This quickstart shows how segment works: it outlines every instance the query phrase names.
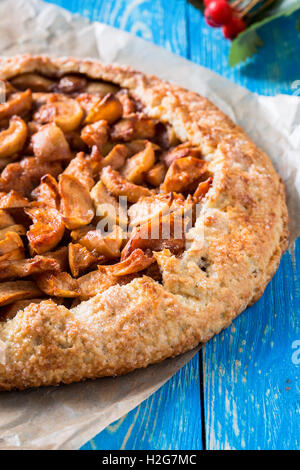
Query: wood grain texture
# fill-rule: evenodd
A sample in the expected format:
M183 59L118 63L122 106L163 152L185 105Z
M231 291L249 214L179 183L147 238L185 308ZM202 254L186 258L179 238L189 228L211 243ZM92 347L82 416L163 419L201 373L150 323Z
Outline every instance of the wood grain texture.
M300 406L299 379L300 357L300 333L299 329L300 299L300 239L293 248L283 257L280 267L261 300L245 312L235 321L233 326L207 344L200 357L201 371L198 355L159 391L126 416L106 429L82 448L89 449L198 449L202 447L209 449L295 449L300 447L299 424ZM50 2L88 17L128 31L153 42L209 68L253 91L268 95L293 92L291 85L294 80L300 80L299 39L296 29L297 13L288 18L280 19L260 29L259 33L266 44L254 58L232 69L228 65L229 43L223 39L221 31L207 26L200 11L185 0L54 0ZM205 421L201 430L201 414L200 391L201 386L204 396L203 413ZM205 377L202 385L199 376Z
M295 339L300 337L296 327L299 320L299 301L296 297L296 286L293 279L296 267L292 266L291 254L286 253L279 269L260 301L238 318L233 325L211 341L205 349L204 368L205 423L208 449L296 449L300 447L299 436L300 421L299 408L299 368L292 361L293 350L292 346Z
M202 449L201 426L201 413L199 385L199 363L197 355L182 369L162 388L125 417L110 426L98 436L87 444L83 449L97 449L109 450L156 449Z

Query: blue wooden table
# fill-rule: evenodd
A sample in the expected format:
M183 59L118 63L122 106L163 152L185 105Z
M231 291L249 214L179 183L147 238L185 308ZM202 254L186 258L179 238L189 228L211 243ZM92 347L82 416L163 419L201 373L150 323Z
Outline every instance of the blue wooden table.
M181 449L300 449L300 392L299 388L300 352L300 240L284 255L278 271L260 301L241 315L232 326L209 342L199 354L161 389L129 414L113 424L85 445L82 449ZM255 92L271 95L279 93L293 94L292 82L300 79L300 38L296 32L297 13L288 18L278 20L260 30L260 34L265 43L259 54L245 64L231 69L228 64L229 43L224 40L220 31L207 26L200 11L185 0L51 0L51 2L88 17L131 32L209 68Z

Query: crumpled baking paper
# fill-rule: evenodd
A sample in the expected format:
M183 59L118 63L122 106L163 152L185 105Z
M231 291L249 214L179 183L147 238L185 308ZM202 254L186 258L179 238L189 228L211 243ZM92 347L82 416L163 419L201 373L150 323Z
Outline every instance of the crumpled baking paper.
M104 62L130 65L146 73L154 74L206 96L235 121L241 125L251 137L272 159L286 186L290 220L290 241L296 240L300 233L300 99L296 96L279 95L274 97L260 96L232 83L207 69L192 63L152 44L103 24L95 23L39 0L0 0L0 55L11 55L25 53L98 58ZM128 412L152 394L192 358L196 350L176 358L167 360L160 364L136 371L124 377L101 379L79 384L18 392L0 393L0 449L74 449L78 448L108 425Z

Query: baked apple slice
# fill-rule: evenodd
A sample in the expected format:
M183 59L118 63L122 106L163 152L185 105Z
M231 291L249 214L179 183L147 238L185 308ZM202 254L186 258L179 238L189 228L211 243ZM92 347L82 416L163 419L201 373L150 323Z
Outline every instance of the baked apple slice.
M15 232L10 231L5 233L4 237L0 240L0 262L7 260L18 260L24 258L24 247L23 242L19 234Z
M152 191L145 187L137 185L128 181L118 172L110 167L104 167L101 173L101 180L104 184L109 192L116 197L125 196L131 204L137 202L140 197L146 196L150 196L154 193Z
M118 277L136 273L141 271L147 268L156 261L151 254L146 253L140 249L136 249L124 260L120 262L113 265L105 266L98 266L99 272L104 272L110 275Z
M142 114L133 114L123 118L113 126L111 133L111 137L113 141L129 141L135 139L145 139L152 140L155 136L155 132L156 121Z
M94 80L90 80L92 81L89 81L85 89L85 91L87 94L100 96L103 97L107 95L108 94L115 94L119 89L117 86L109 83Z
M128 90L124 89L118 91L116 95L120 102L121 102L123 110L123 116L127 116L136 112L136 107L135 103L131 97L130 98Z
M9 209L22 208L30 206L30 204L29 200L14 190L12 190L8 193L0 193L0 209Z
M85 156L84 152L79 152L76 157L72 159L68 166L63 173L65 175L71 175L77 179L83 186L89 190L94 186L95 182L93 176L92 166L89 160Z
M70 150L70 148L65 136L60 127L53 123L42 126L39 131L32 136L32 142L33 152L35 156L41 161L47 161L49 162L62 160L71 160L73 156Z
M3 210L0 209L0 229L2 229L10 226L15 224L15 222L13 218L7 211Z
M120 204L117 201L107 190L106 187L101 180L92 188L90 194L95 208L96 216L100 218L106 217L105 218L110 221L110 224L114 225L116 224L122 227L127 227L128 219L126 209Z
M87 300L90 298L102 293L110 287L118 283L118 278L109 274L104 271L96 270L89 273L77 279L79 287L80 293L80 300Z
M145 251L161 251L166 248L170 250L173 254L179 255L185 250L185 240L186 226L189 222L188 219L181 216L177 217L174 212L163 216L156 217L144 224L134 228L129 240L124 248L122 252L121 260L124 260L129 257L131 253L138 249Z
M61 162L57 161L49 162L45 161L41 161L35 157L25 157L19 162L8 164L1 174L0 181L0 191L5 191L7 192L13 189L23 195L28 196L30 195L32 191L40 182L41 177L49 173L56 178L62 171Z
M129 208L128 213L130 220L130 227L135 226L142 225L149 221L157 219L168 213L174 212L178 213L178 215L189 209L190 203L183 196L183 195L170 192L171 193L166 193L156 194L149 197L143 197L139 199L137 203L134 204Z
M17 153L23 149L27 136L27 128L26 124L23 119L17 116L13 116L10 120L8 129L4 130L0 134L0 158L6 158Z
M89 250L80 244L69 243L68 248L68 252L69 264L72 276L76 278L83 272L89 268L97 263L103 263L106 259L104 256L92 254Z
M77 100L71 98L61 94L57 94L53 93L46 97L46 103L41 106L39 110L34 113L34 120L41 124L54 123L65 132L69 132L78 128L83 118L84 113L80 105Z
M20 236L22 236L26 235L26 229L23 225L19 224L13 224L15 225L11 225L5 228L0 229L0 240L3 240L6 236L8 232L12 232L16 233Z
M132 140L123 144L126 145L126 146L128 150L129 154L128 156L131 157L141 152L145 149L147 144L150 141L146 139L134 139ZM151 141L152 146L154 151L161 151L161 148L155 143Z
M109 135L109 130L107 121L103 120L100 120L94 123L84 126L81 132L81 138L83 142L90 147L92 147L95 145L101 151L104 145L107 143Z
M29 299L38 297L42 295L41 291L33 281L25 281L22 280L18 281L12 281L0 283L0 306L4 306L19 300Z
M92 148L91 154L90 155L86 155L86 159L88 160L90 167L91 168L93 177L98 179L99 178L99 174L103 166L103 162L104 158L102 154L99 150L95 144Z
M32 106L32 93L30 89L29 89L24 92L18 92L10 94L7 101L0 105L0 121L7 120L11 118L12 116L17 115L22 116L30 110Z
M43 256L35 256L34 258L19 260L8 260L0 262L0 281L28 277L28 276L40 274L44 272L55 271L60 271L60 266L54 259Z
M94 252L105 257L107 259L112 259L119 258L121 254L121 249L123 242L124 238L122 229L118 226L115 226L112 232L108 235L103 235L100 230L92 230L87 232L79 241L80 244L87 248L90 252Z
M121 172L122 175L129 181L137 184L141 184L143 180L144 174L152 168L155 162L155 155L152 143L147 141L145 148L140 152L133 156L127 160L125 165Z
M200 202L207 193L211 186L213 182L213 177L209 177L206 181L200 182L196 190L193 195L193 198L198 202Z
M60 271L67 271L69 266L68 261L68 248L65 246L63 246L54 251L45 252L42 256L53 259L57 262L60 268Z
M59 191L61 198L61 203L60 210L65 224L68 229L72 230L89 224L94 217L94 209L91 197L90 196L89 191L78 179L71 175L67 174L62 174L59 179Z
M128 148L124 145L120 144L116 144L113 148L103 160L102 164L103 168L105 166L111 166L113 169L118 170L124 166L122 165L124 165L129 152L128 153Z
M199 181L207 171L208 167L208 163L206 161L193 157L185 157L176 160L172 163L166 175L162 188L164 192L168 192L172 191L179 192L186 192L190 190L193 186L199 182Z
M201 150L197 147L193 147L189 144L181 144L176 147L163 152L160 158L165 164L169 168L173 162L179 159L187 157L192 157L201 159L202 155Z
M19 75L12 79L11 82L14 87L20 90L25 91L30 88L33 92L50 92L53 85L54 81L44 76L34 73L25 73L20 75Z
M58 188L58 184L55 178L49 174L45 174L41 179L41 184L32 191L31 196L33 198L38 202L42 204L53 208L59 210L60 202L60 197Z
M71 75L65 75L61 78L56 86L56 88L60 93L73 94L78 93L82 91L86 88L88 82L86 78L83 76L75 75L69 74Z
M163 162L160 162L155 165L150 170L146 172L145 177L146 182L155 187L159 187L163 182L165 178L167 172L167 168Z
M25 209L25 213L34 221L27 233L27 237L30 244L30 247L34 253L41 254L51 250L58 245L64 235L65 227L62 216L58 210L48 207L47 208L41 207L33 207Z
M108 94L102 99L100 98L91 108L88 113L85 119L85 124L91 124L101 120L107 121L109 125L112 124L119 120L122 117L123 111L122 105L118 99L114 94Z
M47 272L38 275L35 279L38 286L45 294L56 297L73 298L79 297L79 286L77 280L72 278L67 272L63 272L55 273Z

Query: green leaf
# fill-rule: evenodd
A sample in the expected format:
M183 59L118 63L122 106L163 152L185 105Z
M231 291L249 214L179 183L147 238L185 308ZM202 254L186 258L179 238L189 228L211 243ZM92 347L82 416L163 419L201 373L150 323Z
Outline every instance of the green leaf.
M263 41L261 39L255 31L250 34L240 34L238 38L239 40L238 42L236 38L232 43L229 54L229 63L231 67L235 66L237 64L242 61L244 61L249 57L250 57L256 53L259 47L263 45Z
M297 29L300 34L300 15L297 21Z
M262 46L263 42L256 32L257 29L269 22L282 16L289 16L295 11L300 8L300 0L276 0L267 8L258 13L253 17L253 21L250 26L235 39L232 42L229 57L230 66L233 66L251 56L257 51L258 47ZM298 21L298 30L300 26L300 21Z

